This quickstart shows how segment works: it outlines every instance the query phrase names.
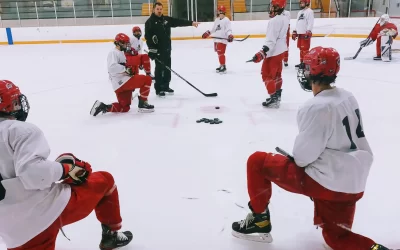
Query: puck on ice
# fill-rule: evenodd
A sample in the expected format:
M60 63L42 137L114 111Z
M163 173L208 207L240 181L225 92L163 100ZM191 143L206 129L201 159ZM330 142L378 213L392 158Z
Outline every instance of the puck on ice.
M220 109L220 107L218 106L216 106L215 109Z

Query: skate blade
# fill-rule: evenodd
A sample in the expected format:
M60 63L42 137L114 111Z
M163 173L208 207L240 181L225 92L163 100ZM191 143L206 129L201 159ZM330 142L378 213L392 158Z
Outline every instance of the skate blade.
M279 109L280 107L280 105L265 106L263 104L263 106L264 108L269 109Z
M242 234L235 231L232 231L232 235L237 238L246 240L258 242L265 243L272 243L273 241L272 235L269 233L264 233L246 234Z
M174 93L165 92L166 95L174 95Z
M154 112L154 109L147 109L139 108L138 111L140 113L150 113Z
M96 111L97 107L99 107L101 102L97 100L96 101L93 106L90 112L90 115L95 116L94 114Z

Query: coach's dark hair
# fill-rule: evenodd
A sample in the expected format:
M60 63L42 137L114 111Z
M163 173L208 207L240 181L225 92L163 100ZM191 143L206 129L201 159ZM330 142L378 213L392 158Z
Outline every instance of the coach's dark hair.
M155 4L154 2L153 9L157 7L155 6L162 6L164 5L160 2L156 2Z

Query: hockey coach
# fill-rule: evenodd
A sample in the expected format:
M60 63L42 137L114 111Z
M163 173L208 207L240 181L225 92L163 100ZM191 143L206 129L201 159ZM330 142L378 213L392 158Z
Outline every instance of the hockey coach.
M170 87L171 71L164 67L159 61L163 62L167 66L171 68L171 28L178 27L193 26L197 28L200 23L187 20L178 19L171 17L162 15L163 6L161 2L156 2L153 6L153 12L149 19L145 22L145 37L149 52L148 54L151 59L155 61L155 82L154 86L157 94L160 97L165 97L166 94L172 94L175 92Z

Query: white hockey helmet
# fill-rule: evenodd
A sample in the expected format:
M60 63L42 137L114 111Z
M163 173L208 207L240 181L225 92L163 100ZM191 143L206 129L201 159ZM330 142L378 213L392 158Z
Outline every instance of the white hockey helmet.
M390 18L388 14L383 14L380 18L380 22L379 22L381 26L390 21Z

